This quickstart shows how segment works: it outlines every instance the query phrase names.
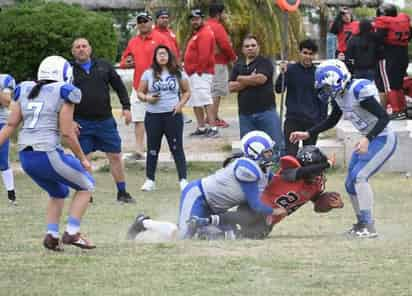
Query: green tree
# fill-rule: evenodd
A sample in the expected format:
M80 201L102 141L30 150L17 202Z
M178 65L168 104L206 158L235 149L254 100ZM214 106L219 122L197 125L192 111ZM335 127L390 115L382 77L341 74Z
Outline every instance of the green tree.
M116 58L117 38L112 19L110 15L88 11L76 5L69 5L61 3L45 3L37 1L31 1L30 3L26 2L10 8L4 9L0 12L0 38L1 42L0 51L0 71L13 74L17 80L34 79L40 61L45 57L51 55L60 55L70 59L71 55L70 50L72 42L76 37L85 37L89 39L93 47L95 55L112 61Z

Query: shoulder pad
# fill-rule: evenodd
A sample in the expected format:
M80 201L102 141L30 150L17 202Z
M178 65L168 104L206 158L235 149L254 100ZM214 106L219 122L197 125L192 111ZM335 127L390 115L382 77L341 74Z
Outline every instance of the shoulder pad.
M301 166L298 160L294 157L290 155L286 155L288 156L281 157L280 160L280 168L283 169L296 168L301 167Z
M256 182L262 177L262 173L258 165L253 161L249 159L245 158L241 158L237 160L236 161L234 165L234 175L237 180L241 182Z
M14 90L16 86L16 84L15 79L10 75L6 74L0 74L0 91L5 90L3 89L7 89Z
M24 95L25 93L28 97L28 95L36 83L32 81L24 81L20 83L19 83L14 90L13 99L14 101L18 101L22 94Z
M366 98L368 97L375 96L377 93L376 87L373 82L370 81L365 79L359 79L355 84L353 88L353 93L355 97L356 100L362 100L362 98Z
M68 102L76 104L80 103L81 99L81 93L80 89L71 84L64 83L60 88L60 95L62 99L66 102Z

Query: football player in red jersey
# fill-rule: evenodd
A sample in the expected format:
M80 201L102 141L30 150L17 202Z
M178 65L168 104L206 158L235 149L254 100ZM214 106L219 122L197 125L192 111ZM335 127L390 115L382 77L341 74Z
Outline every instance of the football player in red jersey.
M359 22L354 20L353 21L353 16L350 9L346 7L342 7L339 11L338 14L332 23L330 27L329 31L337 36L337 43L336 58L337 58L343 61L345 58L345 54L347 47L347 43L350 38L354 35L359 33Z
M404 13L398 13L396 6L386 3L380 6L377 10L377 16L374 23L377 33L381 35L383 40L383 58L379 63L379 73L377 83L378 88L381 93L385 92L385 96L381 95L382 103L386 108L390 106L392 110L391 119L406 119L406 101L402 90L403 78L408 65L408 44L411 37L410 17Z
M197 233L199 237L208 239L217 237L220 238L236 238L241 237L246 238L261 239L266 237L271 231L274 225L293 213L299 208L309 201L316 202L322 192L324 191L326 179L323 174L326 169L334 165L335 161L334 157L330 159L318 148L312 145L308 145L300 148L296 157L290 156L285 156L280 159L280 168L262 194L261 199L263 203L275 209L280 209L279 214L271 216L267 216L257 213L249 208L246 204L240 206L234 211L228 211L224 213L209 216L209 218L202 218L192 217L193 223L197 224L198 229ZM224 231L219 235L217 231L209 230L214 227L218 227ZM231 231L232 235L228 235Z

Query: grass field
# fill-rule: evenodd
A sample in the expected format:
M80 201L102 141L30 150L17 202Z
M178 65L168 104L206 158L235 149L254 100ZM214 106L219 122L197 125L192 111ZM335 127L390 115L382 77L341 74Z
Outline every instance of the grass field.
M137 190L143 182L144 171L133 168L128 168L128 188L138 199L137 205L120 205L115 202L115 190L110 175L106 172L96 173L97 187L94 197L95 202L90 208L81 229L98 245L97 250L85 251L66 246L64 253L55 254L44 250L41 244L45 226L44 222L46 197L25 175L18 175L16 179L19 207L7 206L5 198L0 201L0 295L237 295L393 295L412 295L412 180L397 174L378 175L372 181L376 195L376 225L382 237L372 240L349 240L340 235L353 223L351 206L348 201L343 209L324 215L315 214L309 204L299 210L273 230L269 238L263 241L242 240L238 241L185 241L151 244L125 241L125 232L136 214L143 211L154 218L175 221L179 196L175 170L158 172L158 191L144 194ZM338 170L328 177L328 189L343 192L344 173ZM191 166L189 178L193 179L208 173L214 167Z

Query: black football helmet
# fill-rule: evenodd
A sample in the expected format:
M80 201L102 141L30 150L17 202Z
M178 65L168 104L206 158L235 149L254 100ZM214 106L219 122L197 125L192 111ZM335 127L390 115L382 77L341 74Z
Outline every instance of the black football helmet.
M396 17L398 13L397 8L395 5L388 3L383 3L377 8L376 15L377 17L381 16L385 16Z
M319 164L327 162L328 159L326 155L317 147L313 145L305 145L298 150L297 155L296 157L301 165L304 166L315 164Z

